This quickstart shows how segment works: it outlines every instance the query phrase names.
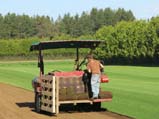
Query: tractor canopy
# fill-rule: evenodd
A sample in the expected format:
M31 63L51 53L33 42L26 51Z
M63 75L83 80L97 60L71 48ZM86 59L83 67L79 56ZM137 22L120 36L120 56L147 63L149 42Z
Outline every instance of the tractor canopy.
M87 48L94 49L103 41L99 40L57 40L55 41L42 41L35 43L32 44L30 48L30 51L39 50L53 49L62 48Z
M86 58L80 63L79 62L79 48L89 48L91 49L90 53L91 52L103 41L99 40L56 40L54 41L42 41L35 43L32 44L30 48L30 51L39 51L38 62L38 67L40 68L40 72L42 72L39 74L44 74L44 66L43 59L42 50L52 49L65 48L75 48L76 50L76 61L75 59L76 70L79 70L81 66L85 60Z

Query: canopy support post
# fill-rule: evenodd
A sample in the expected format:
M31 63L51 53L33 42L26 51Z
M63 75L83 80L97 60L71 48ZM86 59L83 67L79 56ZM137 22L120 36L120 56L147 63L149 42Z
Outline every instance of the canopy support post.
M79 48L77 48L76 51L76 58L75 62L76 66L76 70L79 70Z
M40 69L40 78L42 74L43 76L44 72L44 68L43 57L41 48L39 46L39 53L38 62L38 66Z

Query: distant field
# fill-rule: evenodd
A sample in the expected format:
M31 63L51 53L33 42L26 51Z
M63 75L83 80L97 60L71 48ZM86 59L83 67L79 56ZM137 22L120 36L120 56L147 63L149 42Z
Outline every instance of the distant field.
M106 90L112 91L114 97L112 102L109 102L103 103L103 107L107 108L110 112L111 111L126 115L139 119L159 119L159 113L158 115L159 109L159 67L148 67L126 66L106 66L105 68L105 72L108 76L110 78L110 82L107 84L102 84L101 87ZM20 87L27 89L32 90L31 84L31 80L36 76L39 74L39 70L37 67L37 62L0 62L0 82L11 84ZM56 70L66 71L70 71L74 68L73 66L74 62L70 60L68 61L50 61L45 63L45 68L46 72Z

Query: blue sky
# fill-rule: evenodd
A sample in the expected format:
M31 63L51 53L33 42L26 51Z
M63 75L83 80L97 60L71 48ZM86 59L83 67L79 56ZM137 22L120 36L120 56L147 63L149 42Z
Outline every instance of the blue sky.
M60 15L62 16L66 13L71 13L71 15L75 15L76 13L80 14L84 11L88 11L88 12L94 7L99 8L97 9L110 7L112 9L124 8L126 10L131 10L134 14L137 19L148 19L152 17L152 16L156 16L159 15L159 0L0 0L0 13L3 15L7 14L8 12L12 13L21 14L26 14L31 16L38 15L47 15L55 19Z

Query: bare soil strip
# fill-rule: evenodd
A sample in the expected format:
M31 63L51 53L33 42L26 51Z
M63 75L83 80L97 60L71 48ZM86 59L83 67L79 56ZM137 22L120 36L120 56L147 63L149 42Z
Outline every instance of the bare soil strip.
M53 116L49 114L43 112L42 114L39 114L34 111L34 102L33 104L34 98L34 93L30 91L23 89L0 83L0 119L131 119L129 117L106 111L96 112L59 112L61 113L56 116Z

